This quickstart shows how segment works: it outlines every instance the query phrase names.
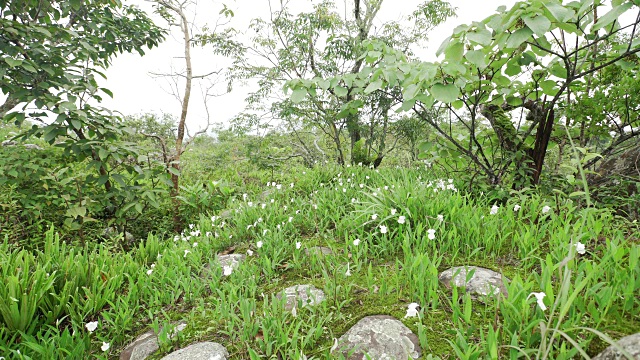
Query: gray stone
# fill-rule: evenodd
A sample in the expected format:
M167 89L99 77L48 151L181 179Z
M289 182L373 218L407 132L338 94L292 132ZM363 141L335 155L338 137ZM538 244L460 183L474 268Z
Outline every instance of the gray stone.
M245 255L241 254L229 254L225 255L218 255L217 259L222 269L225 266L231 266L234 270L237 269L240 264L246 257Z
M43 148L35 144L23 144L24 148L28 150L43 150Z
M317 255L333 255L333 251L330 248L317 246L316 247L312 247L308 249L305 249L305 253L308 255L314 254Z
M298 285L287 288L277 295L278 298L282 298L282 296L286 296L285 310L290 311L298 305L298 300L301 300L303 306L312 306L318 304L326 299L324 292L309 284Z
M102 235L105 237L110 238L114 238L120 235L120 232L115 227L111 226L106 228L105 228ZM124 236L124 240L128 243L132 243L135 241L134 237L131 233L127 232L125 232Z
M17 142L13 140L6 140L2 142L2 146L13 146L17 145Z
M220 213L219 217L223 219L228 219L232 217L232 211L228 209L226 209Z
M461 266L448 269L444 271L439 275L439 279L445 286L449 287L453 286L465 288L465 291L476 295L489 296L495 296L501 293L506 297L508 296L507 289L503 281L503 275L492 270L474 266ZM474 271L471 277L467 282L467 272Z
M415 334L400 321L388 315L377 315L366 317L362 319L337 340L337 347L331 351L334 356L341 354L348 360L360 360L369 358L379 360L399 360L418 359L421 355L421 350L418 338Z
M183 349L178 350L162 358L161 360L227 360L229 355L228 351L220 344L211 342L202 342L200 343L193 344Z
M138 337L121 352L119 359L122 360L144 360L159 349L159 345L157 337L153 330L149 330ZM186 328L186 323L178 323L170 335L169 336L170 339L174 337Z
M637 334L630 335L620 339L615 343L618 345L631 355L633 357L630 359L640 359L640 333L635 333ZM603 352L592 358L592 360L616 360L629 359L621 353L618 349L613 346L610 346L603 351Z

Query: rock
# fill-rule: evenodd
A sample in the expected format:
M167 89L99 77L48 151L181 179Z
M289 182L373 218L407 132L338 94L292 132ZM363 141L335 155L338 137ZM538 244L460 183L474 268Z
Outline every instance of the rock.
M329 248L316 246L317 247L312 247L308 249L305 249L305 253L308 255L313 255L311 254L318 255L334 255L333 251Z
M589 174L587 177L589 184L597 194L599 188L608 191L620 184L620 178L630 180L629 184L626 188L627 195L632 195L638 190L634 183L640 179L640 177L637 169L640 168L640 142L636 142L635 144L618 154L607 156L601 163L594 174Z
M159 349L159 345L157 337L153 330L149 330L138 337L123 350L119 358L121 360L144 360ZM186 328L186 323L178 323L168 338L173 338L180 332Z
M17 145L17 142L13 140L6 140L2 142L2 146L13 146Z
M30 150L43 150L43 148L35 144L24 144L25 149Z
M121 234L117 229L116 227L111 226L106 228L103 231L102 236L108 238L114 238L120 235ZM125 232L124 237L125 242L130 244L134 242L135 240L134 236L130 233L129 232Z
M162 358L161 360L227 360L229 355L227 350L221 344L210 342L202 342L200 343L193 344L183 349L178 350Z
M632 359L636 359L640 360L640 332L632 335L627 336L617 341L616 344L620 346L632 356ZM627 359L618 349L613 346L610 346L603 351L603 352L592 358L592 360L620 360Z
M232 211L228 209L227 209L223 211L219 214L219 215L220 218L224 219L228 219L232 217Z
M262 201L266 201L270 199L273 195L274 194L274 190L272 189L267 189L260 194L259 199Z
M221 268L225 266L231 266L234 270L237 269L240 264L246 257L245 255L241 254L229 254L225 255L218 255L217 259Z
M468 292L478 295L487 296L494 296L501 293L506 297L508 296L507 289L503 281L503 275L492 270L474 266L462 266L448 269L442 272L439 276L439 280L446 286L450 288L453 285L464 288ZM467 271L474 271L473 275L465 285Z
M298 285L287 288L277 295L278 298L282 298L282 296L286 296L285 310L290 311L298 305L298 300L301 300L303 306L312 306L318 304L326 299L324 292L309 284Z
M394 359L398 360L417 359L421 356L421 350L418 338L415 334L400 321L388 315L376 315L363 318L338 339L337 346L331 353L337 357L340 353L344 355L347 360L375 359L379 360L384 359ZM347 357L352 350L354 350L353 354Z

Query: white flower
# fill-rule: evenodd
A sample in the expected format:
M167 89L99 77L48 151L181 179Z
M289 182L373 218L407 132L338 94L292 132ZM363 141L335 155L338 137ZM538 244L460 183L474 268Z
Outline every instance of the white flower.
M274 203L275 201L275 199L270 199L270 203Z
M261 209L265 209L267 205L265 204L267 203L262 203L261 205Z
M297 313L296 306L294 306L291 311L291 313L293 317L297 317Z
M232 266L225 265L224 267L223 265L223 275L225 276L230 276L233 270Z
M391 211L391 215L395 215L397 211L395 208L391 208L390 213Z
M437 215L437 218L440 222L444 221L444 216L442 214L438 214L440 215Z
M291 223L293 219L293 217L289 217L288 220L289 223Z
M351 200L351 203L355 203L356 201L355 197L354 199L353 197Z
M97 321L93 321L86 324L85 326L90 333L94 332L97 329L98 323Z
M375 198L377 196L377 192L373 192L372 194Z
M263 246L263 242L262 241L258 241L256 244L257 248L261 248Z
M213 234L209 231L207 231L205 234L206 237L209 237Z
M551 208L549 206L545 205L542 209L542 213L545 214L549 212Z
M300 249L301 247L301 242L296 242L296 249Z
M110 343L104 342L103 343L102 347L101 345L101 350L104 352L108 351L110 347Z
M499 208L498 206L494 204L491 209L490 211L490 215L494 215L498 213Z
M580 242L578 242L573 244L576 248L576 252L581 255L585 254L586 253L586 249L585 245Z
M371 216L372 220L376 220L378 218L378 214L374 214Z
M192 246L195 247L199 246L198 245L197 241L196 243L195 241Z
M359 184L359 186L361 189L364 188L364 184Z
M351 276L350 267L349 262L347 265L347 269L345 273L345 276Z
M405 216L399 216L398 220L397 220L399 224L404 224L406 219Z
M384 186L384 190L389 190L389 187L388 186Z
M371 178L368 176L364 177L368 180Z
M253 207L253 202L249 201L251 202L249 202L246 204L250 207Z
M192 229L196 226L194 224L189 224L189 229Z
M312 205L315 210L319 209L318 208L317 204L314 204Z
M519 211L521 208L521 206L517 204L516 204L513 209L515 212Z
M290 188L293 188L294 187L294 183L290 183Z
M152 264L151 265L150 267L153 268L151 269L155 268L156 264L154 263Z
M191 251L187 249L185 249L184 252L184 256L182 257L186 257L188 253L192 252Z
M382 234L386 234L387 232L387 227L384 225L380 225L380 230Z
M433 229L429 229L427 230L428 234L428 239L433 240L435 239L435 231L437 230Z
M153 273L153 269L150 269L146 271L147 275L151 275Z
M244 193L242 196L243 200L245 200L245 202L248 196L248 194Z
M281 184L277 184L276 187L279 191L280 190L282 186Z
M265 236L267 234L268 230L269 229L264 229L263 232L263 236Z
M249 249L248 249L246 253L247 253L248 256L252 256L253 255L253 251Z
M542 309L541 310L545 311L547 308L543 301L544 297L546 297L546 294L543 292L532 292L528 297L528 298L532 296L532 295L536 297L538 306Z
M361 240L358 238L354 240L353 243L354 246L358 246Z
M417 309L420 305L416 303L410 303L408 306L407 312L405 316L405 318L410 317L414 317L418 315L418 311Z

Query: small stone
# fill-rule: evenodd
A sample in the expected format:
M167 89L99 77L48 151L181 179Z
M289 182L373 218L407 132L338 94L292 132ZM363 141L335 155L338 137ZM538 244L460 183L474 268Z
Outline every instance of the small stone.
M443 271L439 276L439 280L446 286L450 288L452 285L464 288L467 292L478 295L487 296L495 296L501 293L506 297L508 296L507 289L503 281L503 275L492 270L474 266L459 266ZM471 278L465 283L468 271L473 271ZM508 282L510 280L505 278Z
M43 150L43 148L35 144L23 144L24 148L28 150Z
M299 300L301 300L303 306L307 305L312 306L318 304L326 299L324 292L309 284L298 285L287 288L276 296L281 299L283 295L286 296L285 310L290 311L297 306Z
M123 350L119 358L121 360L144 360L159 349L159 345L157 337L153 330L149 330L138 337ZM186 323L181 322L177 324L173 330L169 335L170 340L186 328Z
M630 335L620 339L615 343L622 348L632 356L632 359L640 360L640 333L635 333L637 334ZM591 359L594 360L625 360L628 358L622 354L618 349L613 346L610 346L602 352L596 356Z
M240 264L246 257L244 254L228 254L226 255L218 255L217 259L220 266L222 268L225 266L229 266L233 268L233 270L237 269Z
M330 248L317 246L316 247L312 247L305 250L306 255L323 255L321 256L329 255L333 255L333 252Z
M421 355L421 350L418 338L415 334L400 321L388 315L376 315L363 318L338 339L336 348L332 351L332 355L337 356L341 354L348 360L375 359L397 359L395 360L418 359ZM347 355L353 351L352 356Z
M211 342L202 342L200 343L193 344L185 348L175 351L160 360L227 360L229 355L228 351L220 344Z

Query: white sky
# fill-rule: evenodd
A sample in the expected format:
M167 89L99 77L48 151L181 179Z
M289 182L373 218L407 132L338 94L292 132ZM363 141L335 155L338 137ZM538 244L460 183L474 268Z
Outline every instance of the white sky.
M114 59L111 66L106 73L107 79L100 84L114 92L114 99L106 98L102 105L127 115L146 112L167 113L179 116L181 107L177 99L169 93L170 89L169 82L165 79L153 78L150 73L169 73L173 65L175 69L184 69L184 60L180 57L182 53L182 46L174 37L181 36L175 27L171 36L157 48L150 50L143 58L136 54L123 54ZM450 35L455 26L481 20L492 14L499 5L513 5L516 0L450 0L451 5L458 8L457 17L452 18L431 32L427 48L419 54L423 60L435 60L434 53L446 37ZM250 89L236 86L231 93L210 100L209 105L212 122L227 124L229 120L244 109L244 99ZM247 29L251 19L261 17L267 19L270 14L268 0L226 0L227 5L236 13L231 24L237 29ZM398 20L407 16L424 0L385 0L378 15L380 23L391 20ZM196 48L192 50L194 75L206 73L222 68L226 65L224 59L212 55L210 50ZM194 82L187 124L192 131L206 124L206 116L199 86ZM196 14L195 22L199 25L215 23L222 6L219 2L200 0ZM307 0L290 0L291 8L304 8L319 1ZM151 12L150 4L142 0L125 0L124 4L134 4ZM158 25L165 26L164 20L154 15ZM343 5L343 0L335 0L339 7ZM182 93L184 85L180 84L178 87ZM279 4L280 0L271 0L275 4ZM226 87L222 83L221 92Z

